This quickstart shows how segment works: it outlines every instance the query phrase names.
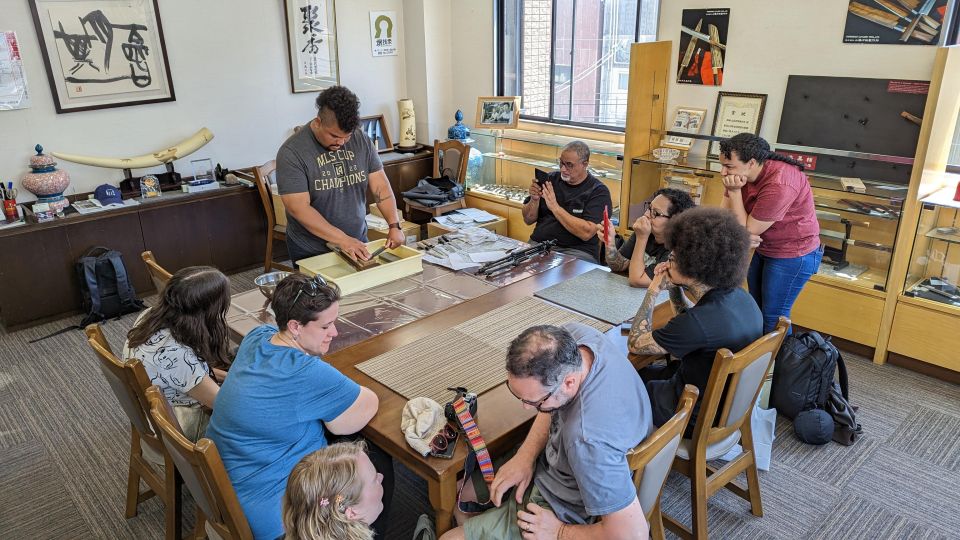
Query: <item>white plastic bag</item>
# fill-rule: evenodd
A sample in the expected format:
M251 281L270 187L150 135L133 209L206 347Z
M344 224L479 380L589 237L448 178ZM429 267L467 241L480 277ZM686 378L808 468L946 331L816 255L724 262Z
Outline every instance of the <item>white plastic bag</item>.
M751 426L754 439L754 449L757 468L764 471L769 471L772 449L772 444L775 437L775 427L777 415L776 409L763 409L756 402L751 414ZM718 459L729 461L736 458L742 451L741 445L737 444L726 454Z

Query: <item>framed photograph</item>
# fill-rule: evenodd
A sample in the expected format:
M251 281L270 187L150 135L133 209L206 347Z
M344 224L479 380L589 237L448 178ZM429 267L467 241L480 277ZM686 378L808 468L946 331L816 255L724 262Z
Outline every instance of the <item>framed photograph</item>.
M389 152L393 150L393 145L389 135L389 131L387 128L385 117L382 115L360 117L360 128L365 135L369 138L379 153Z
M476 120L476 127L495 129L506 129L515 128L518 124L520 109L520 96L496 96L494 97L478 97Z
M64 113L161 102L174 101L175 97L157 0L29 0L43 58L57 113Z
M675 132L682 132L696 134L700 132L706 113L706 109L693 108L687 107L679 107L668 130ZM662 142L662 146L686 151L690 149L696 139L674 135L667 135Z
M711 134L718 137L727 138L746 132L759 136L767 95L763 94L728 92L721 91L718 95ZM708 157L718 158L720 150L719 142L711 141L708 152Z
M291 88L294 93L319 91L330 86L338 84L339 76L335 12L335 0L284 0L287 35L288 53L291 71Z

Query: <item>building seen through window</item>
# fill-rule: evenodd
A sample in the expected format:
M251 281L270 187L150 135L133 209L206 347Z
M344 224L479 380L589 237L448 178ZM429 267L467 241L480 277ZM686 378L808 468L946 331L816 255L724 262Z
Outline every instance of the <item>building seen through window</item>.
M655 41L659 2L652 0L499 0L498 31L500 40L499 89L501 95L522 95L521 117L558 123L623 129L626 121L627 87L631 42Z

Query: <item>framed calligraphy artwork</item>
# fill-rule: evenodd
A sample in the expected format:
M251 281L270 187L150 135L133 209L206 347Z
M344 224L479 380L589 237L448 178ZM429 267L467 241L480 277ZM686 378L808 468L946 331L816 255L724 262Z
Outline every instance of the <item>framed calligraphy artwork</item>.
M335 9L335 0L284 0L287 35L288 53L291 71L291 88L294 93L318 91L330 86L338 84L339 78Z
M57 113L64 113L170 101L175 99L157 0L29 0L45 66Z
M720 91L718 95L711 134L718 137L727 138L746 132L759 136L767 94L757 94ZM718 141L711 141L708 152L708 157L719 158L720 146Z

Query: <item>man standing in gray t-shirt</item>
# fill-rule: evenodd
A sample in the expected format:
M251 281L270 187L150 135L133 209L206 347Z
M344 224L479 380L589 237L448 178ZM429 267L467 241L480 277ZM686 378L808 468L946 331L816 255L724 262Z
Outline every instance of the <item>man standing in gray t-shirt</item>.
M637 496L625 454L650 435L653 428L650 402L643 382L624 354L598 330L579 323L569 323L562 327L540 326L529 328L511 343L506 362L508 389L528 407L536 408L539 412L525 440L514 456L498 470L489 488L491 500L498 506L466 521L463 528L449 531L441 540L494 538L515 539L530 537L558 538L562 526L564 538L644 539L648 537L647 524ZM465 500L473 489L469 482L464 488ZM505 493L515 486L516 493L504 501ZM523 500L531 500L530 504L521 507Z
M316 101L318 116L284 142L277 154L277 186L288 217L286 236L289 256L293 262L330 251L326 243L335 244L348 254L361 260L367 260L366 194L368 186L381 213L390 225L386 247L392 248L402 244L404 239L393 193L377 153L371 142L359 129L359 100L355 94L344 86L332 86L321 92Z

